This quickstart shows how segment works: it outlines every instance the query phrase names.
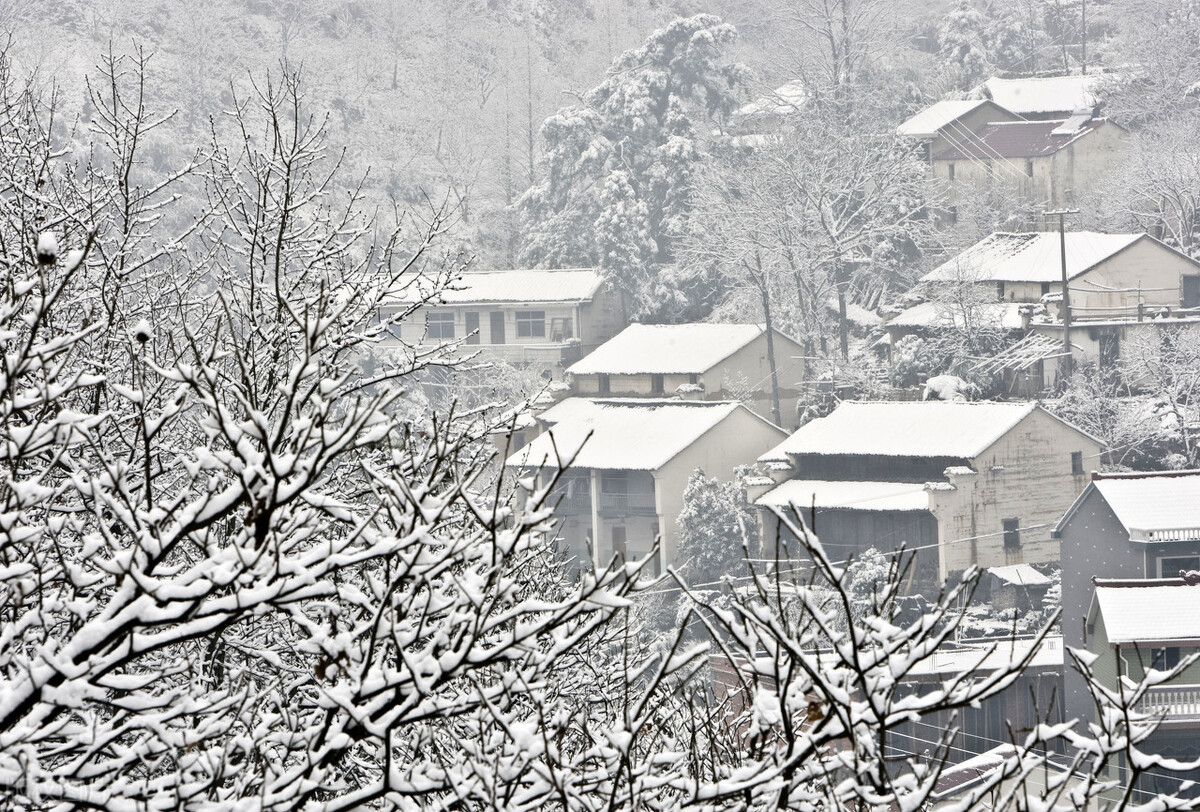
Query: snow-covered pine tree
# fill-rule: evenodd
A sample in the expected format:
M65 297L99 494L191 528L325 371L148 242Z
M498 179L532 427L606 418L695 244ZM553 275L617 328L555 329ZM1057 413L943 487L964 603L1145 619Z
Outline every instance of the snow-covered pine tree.
M724 54L735 37L735 30L715 16L704 14L677 20L651 35L642 47L627 52L614 61L606 80L583 97L580 104L548 118L541 130L545 151L542 178L518 202L525 222L522 261L550 267L601 266L612 283L633 294L638 312L652 313L657 309L648 287L660 266L673 260L673 241L680 233L691 204L690 178L706 152L708 133L735 109L737 92L744 80L744 68L724 62Z

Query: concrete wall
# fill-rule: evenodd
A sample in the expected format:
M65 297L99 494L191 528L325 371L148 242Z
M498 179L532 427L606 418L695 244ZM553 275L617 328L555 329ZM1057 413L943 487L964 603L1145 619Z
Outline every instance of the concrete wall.
M974 474L949 476L956 489L931 491L932 510L938 519L942 578L973 565L987 567L1023 563L1056 562L1060 557L1058 540L1051 538L1051 530L1089 481L1087 471L1098 466L1102 446L1040 410L1036 410L973 461ZM1003 519L1019 519L1021 545L1015 549L1004 548ZM1082 452L1084 474L1072 475L1071 452Z
M613 337L628 325L628 316L624 293L606 283L600 289L589 303L579 305L578 336L581 340L583 354L585 355Z
M1062 573L1061 597L1063 638L1066 646L1081 648L1087 646L1086 621L1094 590L1092 577L1121 578L1144 578L1144 554L1130 545L1124 529L1100 494L1093 489L1087 494L1063 529L1060 541ZM1087 692L1083 679L1073 669L1066 669L1064 677L1064 700L1068 717L1091 719L1094 712L1094 704Z
M1111 173L1121 160L1128 141L1127 134L1109 121L1094 131L1050 155L1029 158L932 160L932 175L948 182L953 164L954 184L994 189L997 194L1021 199L1031 203L1053 207L1072 205ZM948 205L957 205L957 193L952 189Z

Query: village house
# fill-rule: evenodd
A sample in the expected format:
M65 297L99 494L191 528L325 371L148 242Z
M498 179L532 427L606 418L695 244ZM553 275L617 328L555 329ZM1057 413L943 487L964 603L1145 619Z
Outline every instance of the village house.
M872 547L889 552L902 546L916 551L913 584L930 588L970 566L991 567L1058 561L1060 550L1049 529L1087 483L1085 471L1103 452L1103 444L1033 403L930 402L845 402L827 417L812 420L759 460L772 471L772 482L760 482L750 495L763 511L764 554L790 535L777 519L776 509L803 527L812 527L833 559L841 560Z
M480 351L511 364L532 367L559 379L567 367L618 333L628 323L623 293L606 285L599 271L591 269L531 270L467 272L440 293L430 294L413 287L404 291L402 304L393 309L407 308L425 302L416 312L396 326L397 337L409 345L424 346L460 341L464 351Z
M761 453L779 443L787 433L735 402L567 398L536 417L543 431L505 461L510 469L537 474L540 482L558 476L551 502L555 507L558 537L564 550L578 562L605 561L617 554L631 560L645 557L659 538L662 544L650 566L653 572L674 561L679 538L675 522L683 506L683 494L691 474L699 467L708 475L728 482L737 466L752 463Z
M971 138L946 146L932 154L932 175L949 183L951 191L945 203L949 210L951 222L955 220L962 187L967 186L971 195L1008 193L1033 205L1055 208L1073 205L1086 191L1108 176L1122 159L1127 140L1127 132L1117 124L1102 118L1094 118L1089 111L1060 120L992 122L976 130Z
M1200 571L1200 471L1176 472L1092 474L1092 480L1058 522L1053 532L1061 543L1062 575L1063 634L1066 645L1077 648L1091 647L1097 636L1088 630L1097 620L1090 616L1100 590L1093 585L1093 578L1127 580L1174 578L1182 572ZM1068 716L1091 718L1094 706L1080 675L1069 671L1064 678L1064 697ZM1139 640L1114 637L1110 628L1108 642L1128 645ZM1115 594L1135 599L1137 595L1157 593L1139 589ZM1163 592L1162 594L1192 597L1193 589ZM1181 607L1172 609L1161 619L1172 618L1184 611ZM1193 590L1200 597L1200 587Z
M903 122L897 129L897 135L918 140L922 145L923 155L927 161L935 154L970 141L974 138L974 133L989 123L1020 120L1019 116L986 99L969 100L943 100L930 105Z
M994 233L922 277L920 289L933 300L905 310L884 324L889 347L908 334L924 334L944 328L969 329L981 326L1027 337L1019 345L979 364L976 371L1006 375L1005 391L1019 395L1034 395L1052 385L1064 369L1060 359L1065 358L1062 289L1064 241L1069 292L1070 340L1072 359L1112 367L1119 361L1121 344L1135 331L1196 322L1200 305L1200 263L1148 234L1111 234L1072 230L1061 237L1057 232ZM982 296L942 295L961 286L977 287L993 298L996 304L981 303Z
M1184 657L1200 652L1200 579L1174 577L1155 579L1123 579L1097 578L1086 618L1087 649L1095 658L1091 665L1097 683L1116 692L1123 681L1141 682L1150 669L1165 670L1179 665ZM1196 760L1200 755L1200 663L1192 663L1170 680L1147 688L1140 700L1132 704L1131 711L1159 720L1157 728L1142 745L1143 750L1171 759ZM1176 793L1182 780L1200 781L1200 770L1173 773L1165 770L1152 770L1138 780L1137 789L1149 793ZM1090 721L1098 717L1094 706L1080 718ZM1198 787L1185 788L1184 796L1196 797ZM1115 770L1111 778L1128 781L1124 772Z
M689 400L741 400L759 415L780 424L795 425L796 404L799 397L798 384L804 373L803 349L794 339L772 330L771 339L779 391L779 417L772 416L774 406L767 330L761 325L700 323L675 325L649 325L633 324L568 369L574 393L587 397L660 397L676 395Z

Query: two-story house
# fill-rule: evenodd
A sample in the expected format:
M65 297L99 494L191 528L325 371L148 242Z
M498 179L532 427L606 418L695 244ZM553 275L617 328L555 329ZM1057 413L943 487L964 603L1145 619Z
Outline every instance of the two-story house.
M1036 391L1052 384L1059 373L1059 359L1063 356L1064 306L1062 298L1063 256L1069 288L1070 342L1073 358L1112 367L1119 360L1121 343L1133 332L1196 319L1194 308L1200 307L1200 262L1146 234L1110 234L1088 231L1070 231L1061 236L1056 232L994 233L932 270L920 280L921 288L934 299L900 313L884 326L892 343L909 333L963 326L963 316L989 315L995 327L1018 332L1028 331L1033 340L995 363L997 368L1026 366ZM957 300L973 301L970 296L948 296L943 303L938 301L938 290L973 284L995 298L996 305L984 306L974 302L971 314L960 312Z
M948 145L932 154L933 176L947 182L952 190L946 203L953 221L959 200L958 188L965 184L971 188L970 195L1006 190L1030 204L1055 208L1072 205L1120 164L1128 141L1128 133L1115 123L1086 112L1062 120L1044 121L1005 121L989 123L958 143Z
M731 480L735 467L750 463L786 436L785 432L736 402L568 398L536 416L544 431L506 460L509 469L537 473L540 478L558 476L553 497L559 542L577 561L606 560L617 553L631 559L645 557L660 538L659 556L650 564L653 571L674 561L678 540L676 521L683 506L683 492L695 468L723 480Z
M1089 647L1094 638L1088 629L1096 619L1088 617L1099 591L1092 582L1096 578L1121 580L1175 578L1182 572L1200 571L1200 471L1094 474L1089 484L1059 520L1053 533L1061 542L1062 574L1063 635L1066 645L1078 648ZM1079 675L1068 671L1064 680L1064 698L1068 714L1090 719L1093 704ZM1162 594L1191 595L1191 590Z
M468 272L432 297L416 285L404 291L399 308L410 308L415 301L426 303L397 326L397 337L409 345L431 345L460 340L466 350L479 350L515 365L534 366L557 378L574 362L618 333L627 323L624 294L606 284L600 272L591 268L554 270L528 269L520 270Z
M1162 671L1179 665L1183 657L1200 652L1200 579L1174 577L1150 579L1095 579L1092 599L1086 617L1087 649L1095 658L1091 665L1096 682L1115 692L1142 680L1150 669ZM1200 663L1192 663L1171 680L1149 687L1139 701L1130 703L1133 711L1157 720L1157 729L1139 746L1143 751L1186 762L1200 759ZM1146 793L1177 793L1182 781L1200 781L1200 770L1173 772L1165 768L1149 771L1139 779L1136 789ZM1122 764L1117 763L1111 777L1129 783ZM1196 797L1197 786L1183 787L1183 797ZM1096 718L1094 708L1081 718L1089 721ZM1067 706L1068 716L1079 709Z
M574 393L587 397L663 397L677 394L689 400L741 400L761 417L772 419L773 400L772 377L767 329L762 325L699 323L674 325L632 325L569 368ZM770 335L779 390L780 423L795 424L795 407L799 397L798 384L804 373L803 348L793 339L775 330Z
M751 495L763 510L764 550L772 550L778 533L787 541L774 510L814 530L835 561L872 547L891 551L902 545L917 552L914 579L930 586L971 566L987 567L1058 561L1058 543L1049 530L1087 483L1085 471L1103 452L1103 444L1033 403L929 402L846 402L828 416L811 421L759 459L771 470L775 485L763 484Z

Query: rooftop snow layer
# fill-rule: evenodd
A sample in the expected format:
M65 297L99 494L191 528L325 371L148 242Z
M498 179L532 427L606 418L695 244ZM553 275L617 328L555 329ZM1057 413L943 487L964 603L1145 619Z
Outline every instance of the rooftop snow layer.
M1035 586L1039 587L1051 585L1052 580L1038 571L1028 564L1017 564L1005 566L989 567L988 572L1006 583L1019 586Z
M932 138L944 127L989 102L983 99L973 100L946 100L937 102L914 115L898 126L897 133L902 136L921 138Z
M1012 233L998 232L987 237L924 276L922 281L1000 281L1049 282L1062 281L1060 235L1048 232ZM1076 231L1065 234L1068 278L1075 278L1146 236L1142 234L1108 234L1086 231Z
M1029 158L1051 155L1105 125L1106 121L1102 119L1092 119L1076 127L1073 123L1069 134L1054 134L1057 129L1064 127L1065 121L1005 122L990 123L973 134L964 135L952 145L931 156L936 160L983 160ZM1024 175L1025 167L1007 165L1014 174Z
M979 93L1004 108L1020 115L1043 115L1051 113L1069 114L1081 109L1094 107L1098 102L1094 89L1103 79L1098 75L1003 79L994 77L987 80L977 89Z
M1200 585L1188 585L1180 578L1137 581L1116 581L1096 580L1095 605L1103 619L1106 632L1110 644L1181 641L1200 641Z
M753 118L772 115L786 116L798 113L809 100L810 95L803 80L796 79L781 86L770 93L744 105L736 111L735 116L741 118Z
M1100 477L1093 482L1093 486L1103 497L1121 523L1136 540L1149 542L1200 539L1200 472L1190 472L1185 474L1176 474Z
M974 403L929 401L925 402L845 402L829 415L807 423L777 447L763 455L760 460L778 460L782 454L853 455L972 458L980 454L1037 408L1035 403Z
M926 302L902 311L887 322L887 326L908 327L946 327L955 326L961 328L965 326L965 317L961 309L953 309L942 306L935 302ZM990 326L1010 330L1022 330L1023 324L1020 309L1024 305L1017 303L1004 303L997 301L985 311L981 310L974 315L982 321L986 319Z
M631 325L568 369L571 374L701 374L714 367L764 333L765 328L760 325L699 323L674 325Z
M822 509L848 508L859 510L882 511L916 511L929 509L929 497L923 484L864 481L789 480L779 485L755 501L757 505L769 507L786 507L793 505L802 510L814 505Z
M552 427L506 460L506 465L513 467L558 467L560 461L577 467L617 470L657 470L742 406L735 402L694 402L639 400L590 400L573 398L556 405L541 417L553 423ZM589 406L568 403L572 401L585 401Z
M502 271L468 272L453 282L434 300L447 304L466 304L480 302L513 302L526 303L587 301L594 296L603 280L599 271L592 269L571 269L555 270L528 269ZM408 301L415 301L426 296L426 291L413 287L404 292L403 298Z

